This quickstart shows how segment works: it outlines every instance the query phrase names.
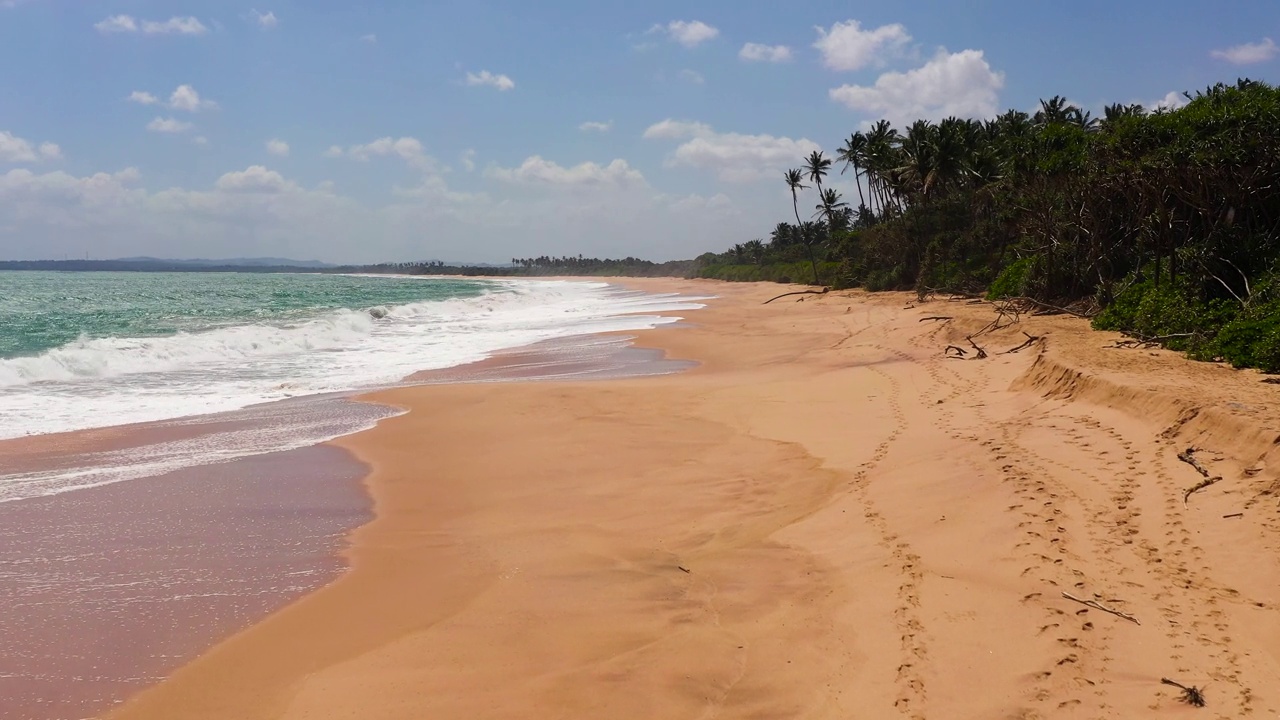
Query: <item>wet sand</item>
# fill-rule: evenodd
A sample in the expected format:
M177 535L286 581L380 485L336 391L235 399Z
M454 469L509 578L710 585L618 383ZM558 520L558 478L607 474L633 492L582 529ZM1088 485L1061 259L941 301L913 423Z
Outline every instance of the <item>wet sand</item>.
M376 518L350 535L351 571L207 653L113 713L111 718L849 718L1127 718L1186 712L1219 719L1280 713L1280 457L1280 390L1251 373L1189 362L1170 352L1109 348L1115 338L1069 317L1023 317L1022 324L977 336L987 359L949 359L945 351L994 319L989 306L845 292L761 305L778 287L636 280L640 288L719 294L688 328L647 332L640 343L700 364L684 374L579 382L445 384L392 390L371 397L411 411L337 443L367 463ZM1207 709L1187 708L1161 677L1207 688ZM1203 477L1181 453L1221 480L1189 496ZM1135 617L1138 623L1064 597L1065 593ZM1025 331L1043 339L1016 353Z
M338 576L346 565L339 554L347 531L370 518L370 503L359 482L368 468L337 448L324 446L258 456L220 465L199 467L46 497L0 503L0 657L0 717L27 720L72 720L93 716L165 676L203 650Z

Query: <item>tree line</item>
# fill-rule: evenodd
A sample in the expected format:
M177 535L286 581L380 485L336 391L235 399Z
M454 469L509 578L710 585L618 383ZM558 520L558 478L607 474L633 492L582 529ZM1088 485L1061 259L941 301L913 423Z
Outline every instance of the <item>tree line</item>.
M1199 357L1280 371L1280 90L1264 82L1244 79L1186 95L1185 107L1149 110L1140 105L1108 105L1099 118L1058 96L1041 101L1035 113L1010 110L989 121L955 118L916 121L899 130L883 120L848 136L833 159L816 151L782 178L791 192L793 223L779 223L770 234L700 258L699 275L729 279L781 279L837 286L1030 298L1092 316L1096 326L1161 341ZM837 172L857 180L857 206L830 186Z

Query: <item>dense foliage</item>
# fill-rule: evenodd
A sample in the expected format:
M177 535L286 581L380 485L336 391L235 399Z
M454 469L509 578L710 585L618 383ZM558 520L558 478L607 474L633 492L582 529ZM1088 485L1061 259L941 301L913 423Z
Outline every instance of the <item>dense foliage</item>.
M817 152L783 178L793 194L795 225L779 224L769 239L744 243L723 254L702 257L701 275L727 278L733 268L754 264L763 278L778 264L793 281L884 289L984 293L993 298L1022 296L1095 314L1095 325L1161 341L1199 356L1280 372L1280 91L1262 82L1243 80L1198 91L1183 108L1148 111L1139 105L1111 105L1099 119L1057 97L1042 101L1035 115L1013 110L986 122L954 118L916 122L900 132L883 121L848 138L836 159L859 180L856 210L824 183L833 167ZM817 193L811 221L801 218L801 206L810 187ZM810 273L796 273L797 263L811 259Z

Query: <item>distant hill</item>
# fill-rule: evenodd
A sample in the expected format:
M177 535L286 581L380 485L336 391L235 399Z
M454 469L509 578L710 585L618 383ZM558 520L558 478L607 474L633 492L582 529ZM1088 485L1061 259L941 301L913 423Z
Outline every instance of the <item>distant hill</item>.
M151 263L168 266L177 266L182 265L206 267L290 267L313 268L330 268L336 265L314 260L298 260L268 257L250 258L206 259L166 259L143 256L120 258L112 262L136 264Z

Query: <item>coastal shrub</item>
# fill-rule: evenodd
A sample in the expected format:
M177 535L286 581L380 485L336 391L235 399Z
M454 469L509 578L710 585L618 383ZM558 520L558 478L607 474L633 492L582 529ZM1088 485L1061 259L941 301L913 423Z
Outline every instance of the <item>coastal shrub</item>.
M1025 285L1027 276L1035 260L1035 256L1028 256L1016 260L999 273L988 289L987 300L998 300L1004 298L1025 296Z

